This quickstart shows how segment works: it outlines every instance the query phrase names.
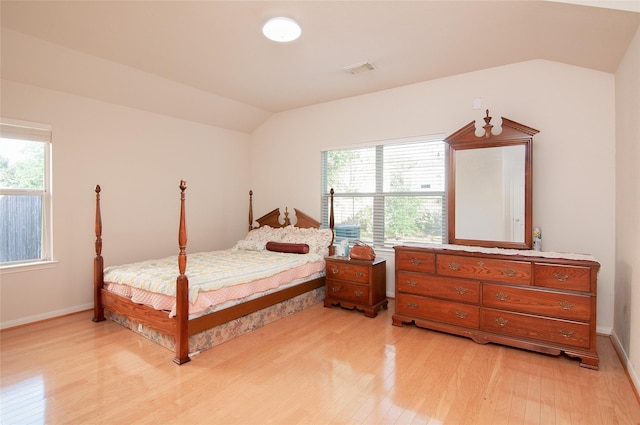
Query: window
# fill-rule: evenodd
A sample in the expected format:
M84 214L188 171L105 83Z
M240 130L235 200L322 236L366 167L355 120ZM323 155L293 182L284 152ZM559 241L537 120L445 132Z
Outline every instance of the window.
M377 247L390 247L402 243L422 244L433 243L439 244L446 241L446 235L445 144L442 139L425 138L394 141L379 145L327 151L322 152L322 201L323 221L327 225L329 214L329 190L334 189L334 212L336 241L346 238L357 239L371 243Z
M47 261L52 260L51 237L51 185L50 172L51 130L47 125L12 120L1 118L0 123L0 266Z

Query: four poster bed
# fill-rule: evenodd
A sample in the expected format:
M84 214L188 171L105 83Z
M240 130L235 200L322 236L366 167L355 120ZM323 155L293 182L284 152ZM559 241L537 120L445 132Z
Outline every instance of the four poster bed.
M190 338L193 342L192 353L218 344L209 340L219 338L221 327L230 324L237 329L234 321L258 315L257 320L262 324L248 323L251 330L264 324L266 315L286 315L321 301L324 297L324 257L333 253L333 190L331 190L329 229L320 229L320 223L295 208L296 225L292 225L287 209L282 223L278 207L255 221L259 224L254 225L252 201L253 192L249 191L249 233L231 249L189 255L190 268L187 272L185 201L186 182L180 181L180 213L178 239L179 255L167 258L105 268L102 254L102 223L100 205L100 186L96 186L94 285L94 322L103 321L108 317L168 347L175 349L174 363L181 364L190 361Z

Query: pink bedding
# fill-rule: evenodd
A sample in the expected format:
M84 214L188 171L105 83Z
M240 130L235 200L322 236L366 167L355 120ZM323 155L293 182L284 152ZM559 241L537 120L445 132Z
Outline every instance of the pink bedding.
M291 283L297 283L324 275L324 261L310 262L296 268L284 271L270 277L256 280L246 283L223 288L211 291L200 292L195 302L189 304L189 312L190 318L215 310L215 307L235 301L240 302L245 299L267 292L286 287ZM174 297L124 285L105 281L104 287L109 291L131 299L135 303L147 305L157 310L169 311L169 316L174 317L176 313L176 305Z

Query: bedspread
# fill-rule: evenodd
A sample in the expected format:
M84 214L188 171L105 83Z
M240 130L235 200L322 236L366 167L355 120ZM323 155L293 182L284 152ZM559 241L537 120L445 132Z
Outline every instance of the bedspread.
M322 256L315 254L289 254L266 251L249 251L228 249L224 250L188 254L186 274L189 280L189 302L194 303L200 292L209 291L240 284L267 277L311 262L322 261ZM163 259L146 261L119 266L112 266L105 268L103 281L129 285L133 287L175 297L176 291L176 279L178 275L177 256L171 256Z

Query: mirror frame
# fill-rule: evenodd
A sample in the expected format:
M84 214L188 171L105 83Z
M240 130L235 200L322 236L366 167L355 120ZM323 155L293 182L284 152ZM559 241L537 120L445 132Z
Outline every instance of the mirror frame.
M502 117L502 130L498 135L492 132L493 126L490 122L492 118L487 110L485 119L484 134L476 137L476 125L474 120L444 139L448 146L448 184L447 195L448 229L448 243L459 245L469 245L495 248L532 249L532 160L533 138L539 131L506 118ZM456 238L455 196L456 150L478 149L508 146L525 145L525 191L524 242L517 242L501 240L486 240Z

